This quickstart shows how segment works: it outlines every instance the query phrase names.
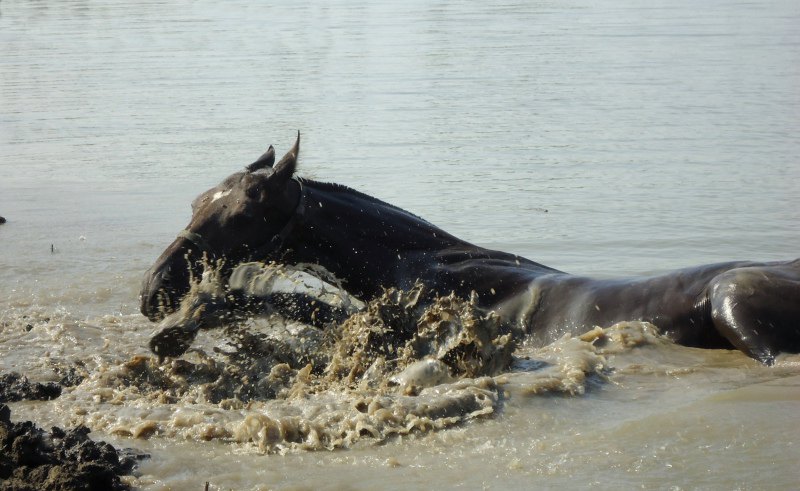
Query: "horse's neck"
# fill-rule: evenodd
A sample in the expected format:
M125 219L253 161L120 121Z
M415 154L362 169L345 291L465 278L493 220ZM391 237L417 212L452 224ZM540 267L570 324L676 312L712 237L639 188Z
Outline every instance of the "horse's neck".
M430 264L420 264L420 258L427 252L436 252L448 248L465 246L474 247L416 216L403 210L347 188L315 183L305 183L306 216L304 223L298 227L289 246L292 261L316 263L322 265L346 283L356 293L370 297L380 293L383 286L398 286L399 277L407 278L414 275L414 268L427 268Z

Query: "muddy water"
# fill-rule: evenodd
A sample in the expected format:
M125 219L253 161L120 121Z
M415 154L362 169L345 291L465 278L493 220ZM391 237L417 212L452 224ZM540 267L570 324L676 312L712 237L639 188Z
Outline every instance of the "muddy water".
M297 129L303 131L302 174L340 182L398 204L475 243L524 255L563 270L604 276L649 273L698 263L737 259L790 259L798 256L800 83L799 12L794 2L667 2L659 4L570 2L404 3L402 8L350 2L257 7L241 2L9 2L0 4L0 214L9 220L0 229L0 371L18 371L38 381L58 381L68 372L84 378L52 402L13 402L12 413L48 425L88 424L96 437L151 453L132 483L144 489L201 489L206 480L218 489L603 488L787 489L797 482L800 370L792 357L764 368L735 352L693 350L672 345L639 325L618 326L599 339L566 339L547 347L516 345L509 368L446 379L431 387L314 386L320 375L292 366L261 385L263 392L234 394L236 384L209 387L211 375L243 367L231 344L236 332L201 331L195 347L180 366L153 363L146 345L156 327L136 312L140 276L187 220L191 198L273 145L285 151ZM261 320L248 328L306 335L302 327Z

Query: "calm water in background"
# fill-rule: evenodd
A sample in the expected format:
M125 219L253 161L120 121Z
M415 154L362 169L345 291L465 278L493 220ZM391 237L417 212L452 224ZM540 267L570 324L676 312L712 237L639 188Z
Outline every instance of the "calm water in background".
M400 6L356 2L290 3L259 7L246 2L0 2L0 214L9 220L0 227L0 312L24 309L65 310L78 319L117 314L142 329L136 301L141 274L188 221L190 199L255 158L271 143L282 153L290 147L296 130L302 131L301 174L343 183L419 214L448 231L482 246L514 252L566 271L604 276L656 272L700 263L737 259L773 260L797 258L800 241L800 5L796 2L613 2L608 5L578 0L561 2L405 2Z

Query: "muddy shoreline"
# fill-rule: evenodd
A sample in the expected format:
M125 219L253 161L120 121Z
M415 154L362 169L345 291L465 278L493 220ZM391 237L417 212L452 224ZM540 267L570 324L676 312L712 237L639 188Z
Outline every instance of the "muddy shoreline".
M68 430L53 426L50 431L46 431L31 421L11 421L11 410L5 402L32 401L45 401L59 398L63 388L78 384L83 379L70 372L58 382L32 382L25 376L16 372L0 373L0 478L0 490L35 490L48 489L71 490L126 490L131 488L122 478L131 474L136 467L138 461L149 456L131 449L118 450L106 442L93 440L89 437L90 429L82 424Z
M132 489L122 478L132 474L139 460L149 457L132 449L118 450L106 442L93 440L88 436L91 430L81 425L69 430L53 427L48 433L30 421L11 422L11 411L7 405L0 403L0 444L2 448L0 455L0 490L15 490L19 491L48 489L71 490L102 490L119 491Z

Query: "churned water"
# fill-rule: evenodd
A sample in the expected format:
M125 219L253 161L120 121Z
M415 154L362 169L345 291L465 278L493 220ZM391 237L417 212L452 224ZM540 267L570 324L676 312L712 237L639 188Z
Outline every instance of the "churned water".
M151 453L131 483L145 489L211 489L636 488L788 489L797 485L799 452L800 369L792 356L767 369L736 352L695 350L672 345L638 324L619 326L606 334L619 342L601 350L580 339L517 349L513 369L433 386L424 394L300 390L287 382L282 399L239 405L210 397L198 388L182 387L151 362L146 344L155 327L137 312L140 276L188 220L191 199L275 144L280 155L302 131L300 174L353 187L423 216L446 230L481 246L513 252L565 271L602 276L645 274L711 261L795 259L800 241L800 6L794 1L574 2L281 2L267 6L244 2L0 2L0 215L7 219L0 232L0 372L19 371L36 380L54 380L63 367L82 367L87 378L52 402L14 402L11 415L47 425L87 424L95 437ZM433 422L422 405L462 408ZM287 435L310 427L321 437L292 443ZM160 372L164 387L138 383ZM387 408L406 415L405 426L387 416ZM335 446L324 434L346 435Z

